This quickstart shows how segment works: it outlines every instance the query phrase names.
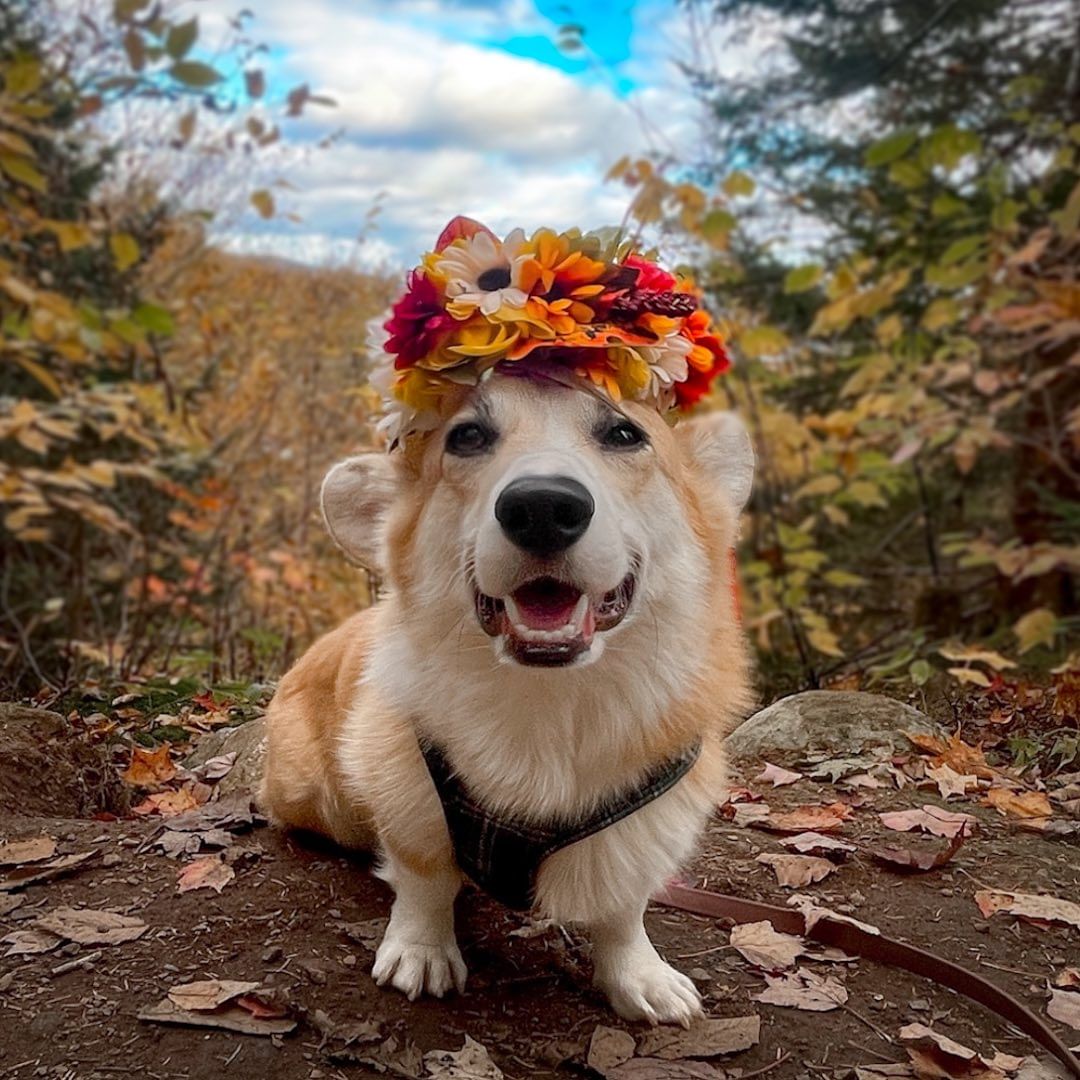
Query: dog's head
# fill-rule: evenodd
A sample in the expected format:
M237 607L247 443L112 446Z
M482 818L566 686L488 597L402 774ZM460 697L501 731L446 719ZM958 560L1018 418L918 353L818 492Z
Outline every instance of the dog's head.
M412 632L436 648L476 652L482 647L507 663L547 669L589 665L620 641L654 641L660 626L675 634L692 634L709 622L740 512L750 493L754 454L744 429L732 414L716 413L669 426L655 410L631 402L616 408L602 396L542 379L494 375L437 430L413 441L403 453L361 455L336 465L323 486L323 512L334 539L353 559L384 574L399 597Z

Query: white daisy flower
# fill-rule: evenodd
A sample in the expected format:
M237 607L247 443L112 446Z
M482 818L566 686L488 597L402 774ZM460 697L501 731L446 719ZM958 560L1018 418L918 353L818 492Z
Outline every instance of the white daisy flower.
M637 350L650 366L650 380L641 397L657 402L661 407L666 407L673 396L674 384L685 381L689 371L687 357L693 346L691 341L676 331L667 336L654 346L638 346Z
M457 317L466 317L477 308L485 315L492 315L504 306L516 309L524 307L528 295L520 286L520 272L524 259L519 256L526 239L522 229L515 229L501 242L487 231L481 231L461 243L454 243L444 251L434 268L446 278L447 309Z

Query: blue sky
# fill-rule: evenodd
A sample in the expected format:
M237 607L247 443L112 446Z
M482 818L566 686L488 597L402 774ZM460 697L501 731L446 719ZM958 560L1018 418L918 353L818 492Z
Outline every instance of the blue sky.
M629 194L620 185L603 183L603 173L623 154L685 146L696 130L694 106L673 61L688 42L686 27L672 0L248 0L255 15L249 32L271 48L266 61L272 85L304 83L338 101L335 109L313 109L285 130L285 174L294 186L277 200L301 220L262 223L252 214L228 222L222 237L231 247L308 261L358 257L362 263L398 267L415 261L451 216L465 212L504 232L515 226L596 227L621 219ZM208 38L239 5L228 0L202 0L196 5ZM555 45L560 24L582 25L586 50L568 55ZM358 252L354 240L375 200L381 202L378 229ZM337 139L328 149L309 149L324 136L337 132Z

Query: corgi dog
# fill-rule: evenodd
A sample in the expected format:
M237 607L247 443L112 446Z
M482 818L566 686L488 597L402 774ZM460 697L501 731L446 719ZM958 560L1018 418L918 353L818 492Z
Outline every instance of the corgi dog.
M535 866L510 868L528 886L526 902L551 920L581 924L591 938L596 983L624 1019L687 1024L702 1011L695 984L664 961L646 936L642 915L650 896L685 863L725 787L724 737L748 706L748 662L736 612L732 558L738 517L750 494L754 455L744 427L730 412L700 415L671 426L655 409L546 379L495 372L462 399L457 410L396 454L365 453L334 466L323 484L322 509L331 534L350 559L378 570L386 586L383 598L316 642L282 680L268 711L268 754L260 801L276 823L322 833L343 845L377 851L378 873L395 891L388 927L374 959L373 978L414 998L465 988L466 970L454 933L454 903L464 878L454 799L466 797L495 823L512 822L522 843L489 844L512 862L539 836ZM481 847L491 839L488 821L473 822ZM644 787L647 796L620 812L620 800ZM552 829L569 829L563 843L546 843ZM581 820L595 820L593 831L573 831Z

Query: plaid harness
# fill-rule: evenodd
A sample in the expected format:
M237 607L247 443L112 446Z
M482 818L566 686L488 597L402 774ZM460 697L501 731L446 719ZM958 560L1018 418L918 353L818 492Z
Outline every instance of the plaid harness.
M534 903L536 880L542 862L553 853L590 836L634 813L672 788L691 768L700 754L700 741L653 769L636 788L613 795L583 820L537 824L507 817L496 817L472 796L438 747L422 740L421 748L444 810L458 866L483 890L509 908L528 909Z

